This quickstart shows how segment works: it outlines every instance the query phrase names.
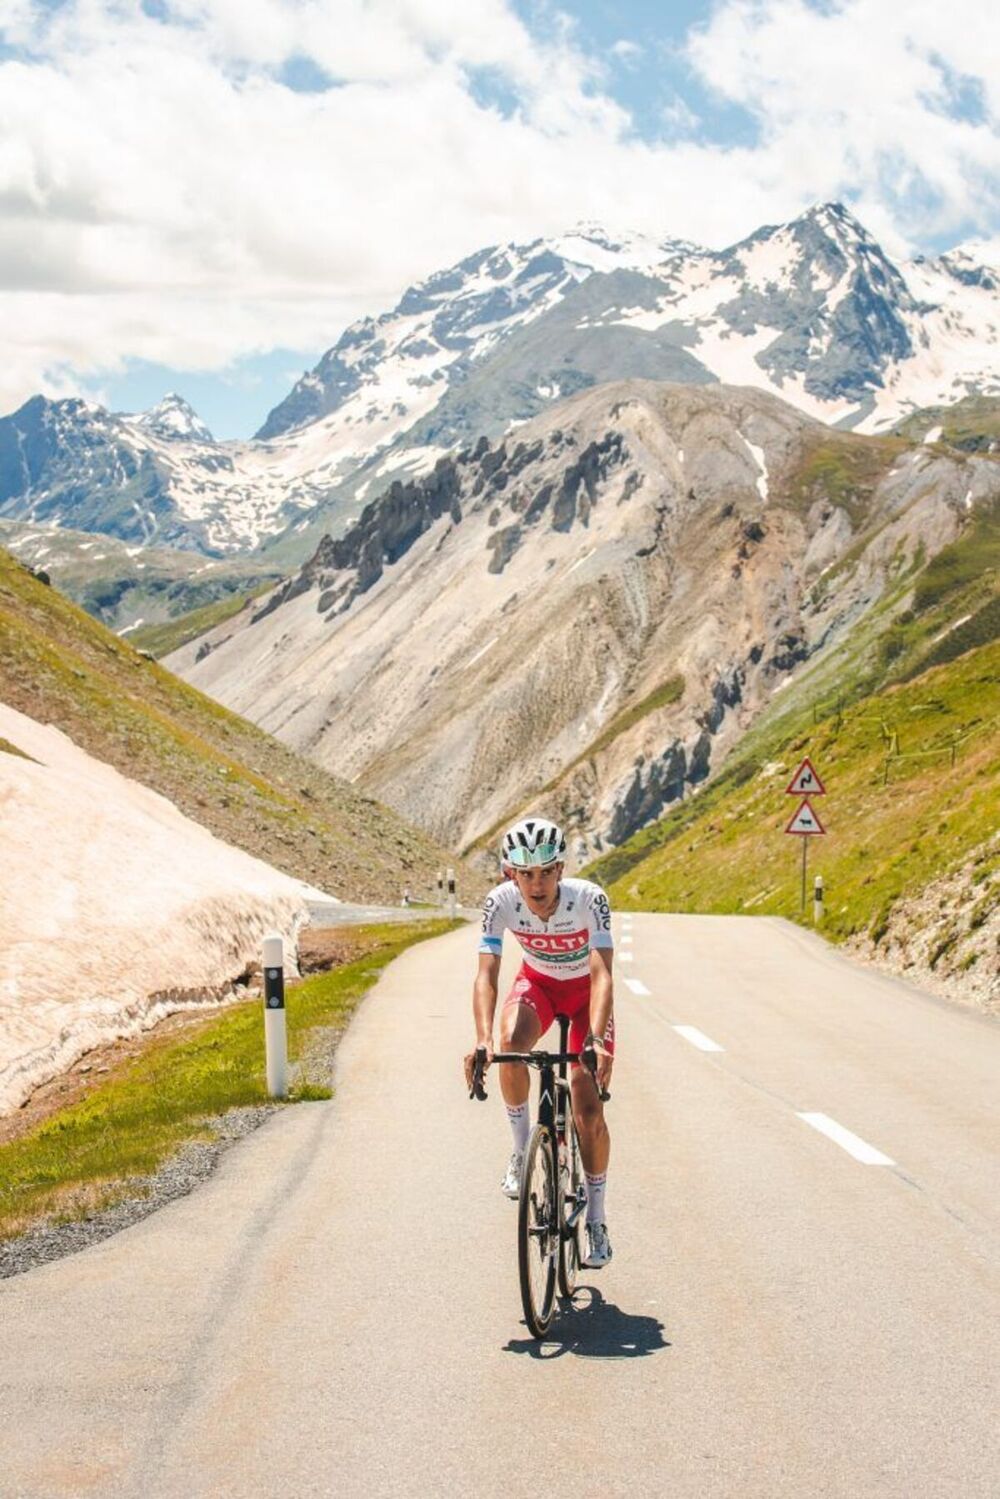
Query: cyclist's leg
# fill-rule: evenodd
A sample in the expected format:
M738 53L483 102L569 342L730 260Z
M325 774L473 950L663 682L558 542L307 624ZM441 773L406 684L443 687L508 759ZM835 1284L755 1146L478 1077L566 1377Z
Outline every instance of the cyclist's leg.
M580 1140L581 1154L587 1177L601 1177L607 1172L610 1155L610 1137L605 1118L604 1107L590 1072L580 1066L574 1066L571 1079L571 1093L575 1120ZM574 1013L570 1031L570 1050L581 1051L589 1031L589 997L587 1003ZM614 1022L612 1017L603 1042L609 1052L614 1053Z
M551 1004L543 990L522 971L518 975L502 1009L500 1033L502 1051L530 1051L551 1023L553 1016ZM521 1063L508 1063L499 1065L501 1091L508 1108L519 1107L527 1102L530 1088L528 1065Z

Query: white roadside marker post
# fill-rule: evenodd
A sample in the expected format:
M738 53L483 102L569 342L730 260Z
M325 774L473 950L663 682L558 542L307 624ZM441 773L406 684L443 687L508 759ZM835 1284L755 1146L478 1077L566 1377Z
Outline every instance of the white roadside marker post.
M437 885L438 901L439 905L444 905L443 888L443 873L440 869L437 873Z
M287 1066L287 1036L284 989L283 938L277 934L269 934L263 942L264 1011L267 1090L269 1097L286 1098L288 1093Z
M447 871L448 905L449 915L453 920L456 915L456 908L457 904L456 895L456 886L455 873L453 868L449 867Z
M823 918L824 908L824 879L822 875L816 875L814 882L814 909L813 913L814 917L814 923L819 924Z

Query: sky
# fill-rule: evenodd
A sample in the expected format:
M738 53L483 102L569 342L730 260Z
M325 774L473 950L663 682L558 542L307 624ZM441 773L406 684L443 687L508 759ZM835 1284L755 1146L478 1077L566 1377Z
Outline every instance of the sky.
M0 0L0 414L34 395L84 395L116 410L143 410L172 389L186 396L218 437L247 437L354 318L390 309L408 285L486 245L560 232L582 220L720 247L825 200L844 200L894 257L984 240L983 258L1000 260L1000 9L990 0L675 0L85 0Z

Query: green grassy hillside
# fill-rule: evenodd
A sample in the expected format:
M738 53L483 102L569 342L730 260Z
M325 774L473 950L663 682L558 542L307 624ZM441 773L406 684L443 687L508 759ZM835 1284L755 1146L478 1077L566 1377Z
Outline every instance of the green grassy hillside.
M217 835L297 877L349 898L398 900L404 882L417 894L430 892L447 853L379 803L361 795L148 660L0 549L0 700L42 722L56 725L84 750L170 798L181 810ZM466 869L459 875L463 895L475 894L483 880Z
M938 880L957 879L962 886L957 911L930 910L922 919L941 928L939 941L929 943L929 966L998 967L993 919L1000 904L1000 643L992 641L911 677L845 703L805 704L758 727L711 786L590 868L620 907L688 912L776 914L800 920L800 840L783 832L798 802L784 791L800 759L808 754L824 780L827 794L814 802L828 835L810 840L810 875L823 874L827 890L824 931L836 941L862 935L876 946L898 936L893 924Z
M192 612L220 608L234 613L248 597L272 586L281 573L273 567L248 558L209 558L200 553L155 546L138 548L113 537L58 527L0 520L0 544L24 563L47 574L61 591L106 626L120 633L142 620L145 628L162 626Z
M143 625L129 632L129 639L136 649L148 651L157 658L161 659L229 619L234 617L253 600L273 586L273 580L258 583L247 590L229 595L160 623Z
M910 440L923 441L930 433L940 428L940 435L936 440L949 447L986 456L1000 453L1000 398L995 396L971 395L951 405L925 408L912 413L897 424L894 430Z

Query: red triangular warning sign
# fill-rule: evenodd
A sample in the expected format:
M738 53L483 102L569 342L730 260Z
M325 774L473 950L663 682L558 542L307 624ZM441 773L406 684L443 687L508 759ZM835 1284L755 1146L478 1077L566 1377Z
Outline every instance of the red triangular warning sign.
M820 822L807 797L802 802L784 831L788 834L807 835L824 835L826 830Z
M825 794L825 789L808 756L800 764L791 782L786 789L786 794L791 794L803 796L821 795Z

